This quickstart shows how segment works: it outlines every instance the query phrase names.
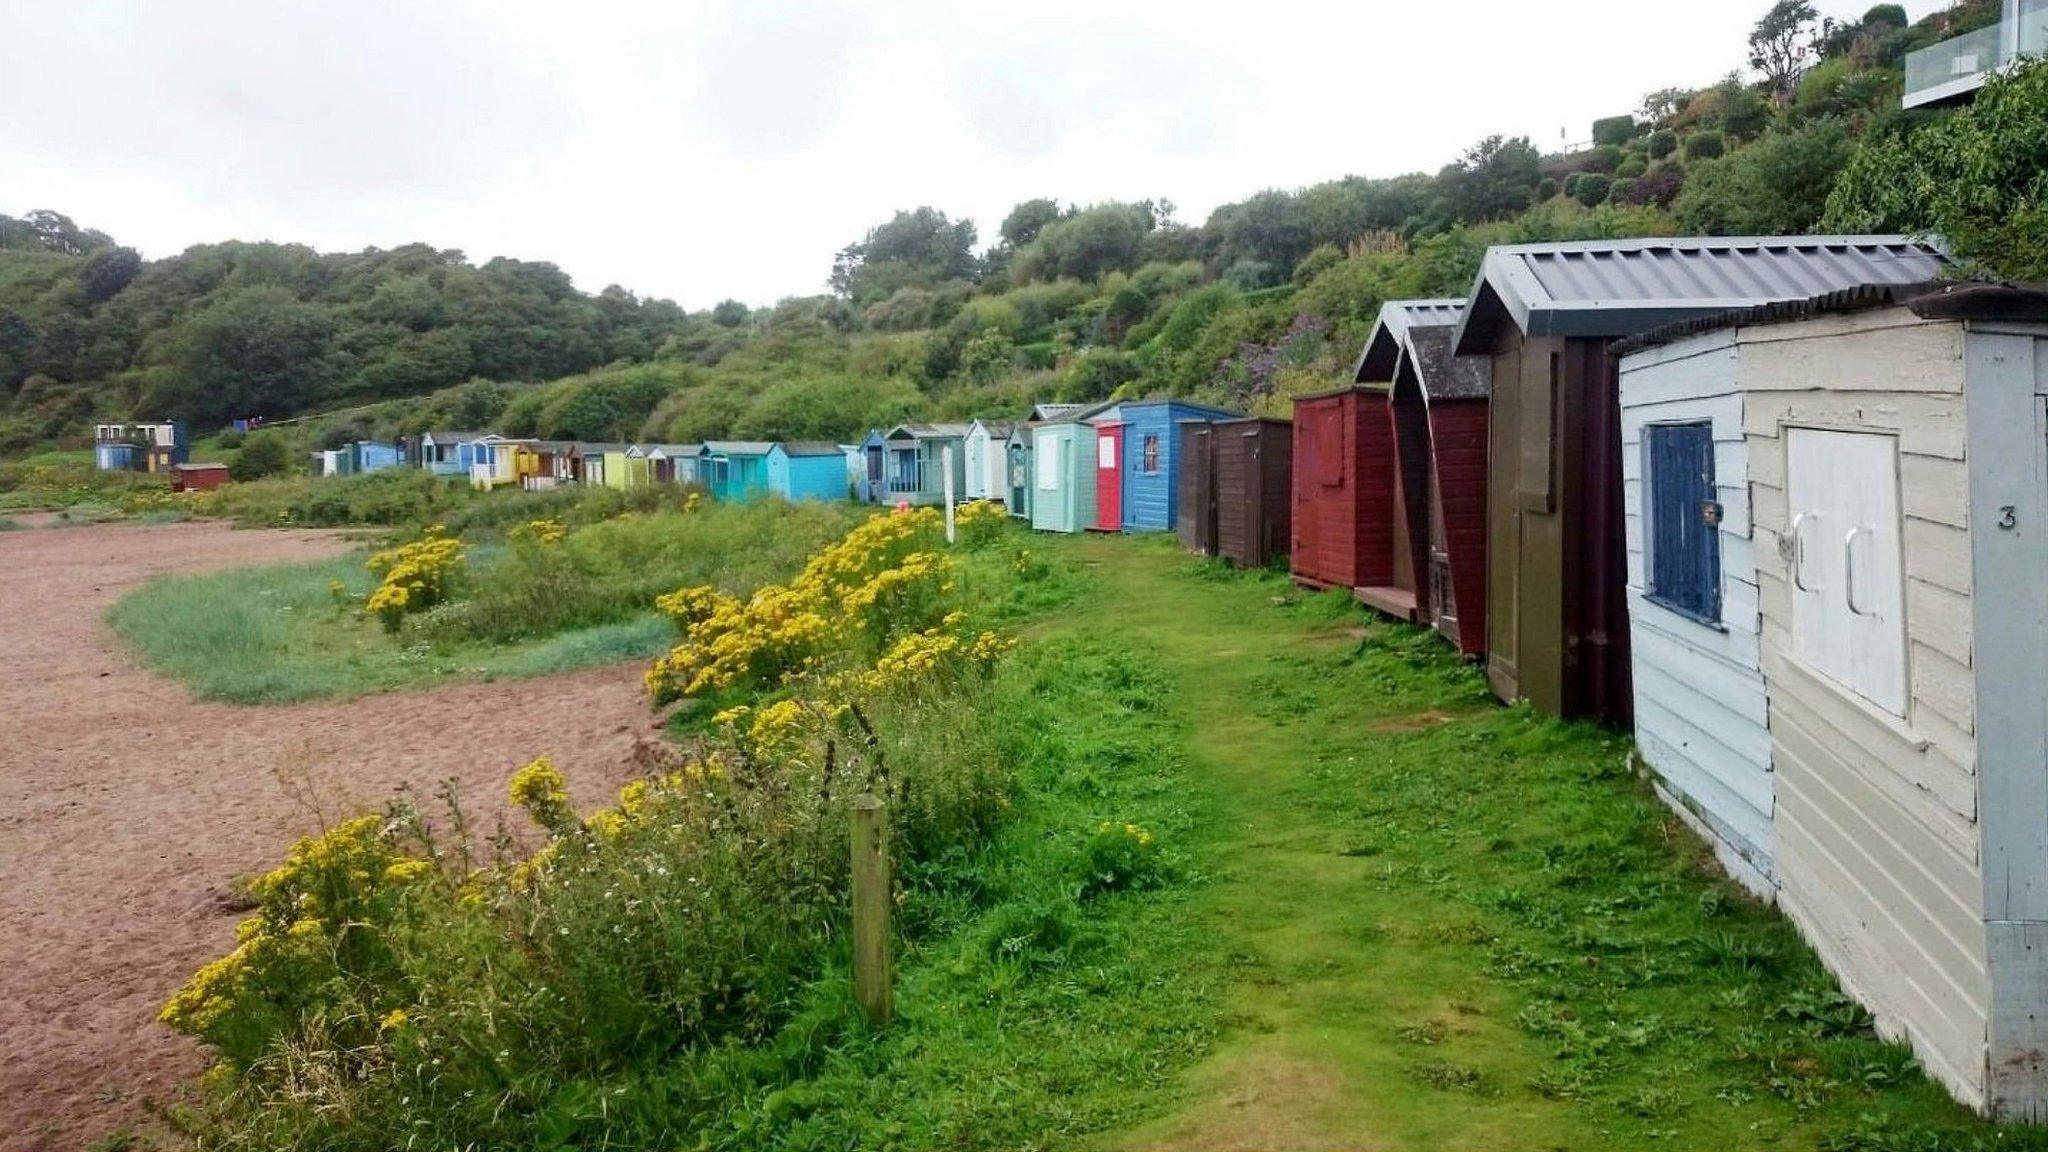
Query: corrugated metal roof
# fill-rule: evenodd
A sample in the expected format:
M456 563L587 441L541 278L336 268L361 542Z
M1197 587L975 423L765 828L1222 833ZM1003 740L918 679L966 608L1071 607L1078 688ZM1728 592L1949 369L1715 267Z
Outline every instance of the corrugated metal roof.
M900 432L905 437L917 440L936 439L965 438L970 425L949 423L902 423L889 431L888 439L897 439Z
M1196 411L1211 419L1226 419L1242 417L1244 413L1179 397L1151 397L1120 401L1118 407L1125 410L1164 406L1176 406Z
M1031 422L1043 422L1067 418L1086 406L1075 403L1041 403L1033 406L1030 416Z
M703 451L715 455L739 456L766 455L773 446L771 442L737 441L707 441L702 446Z
M437 445L456 445L475 442L496 435L496 433L479 431L435 431L422 434L422 440L431 440Z
M1481 352L1505 323L1533 336L1621 337L1697 317L1782 300L1803 299L1860 285L1914 283L1938 277L1949 262L1935 245L1900 235L1638 239L1497 246L1488 250L1453 344L1460 354Z
M1796 300L1774 302L1742 309L1735 309L1666 325L1614 345L1612 353L1622 356L1723 329L1804 320L1821 315L1903 305L1924 319L2012 321L2034 323L2048 322L2048 290L2028 286L1983 282L1932 281L1910 284L1866 284Z
M1400 355L1403 336L1408 329L1419 326L1454 326L1463 314L1466 301L1460 297L1391 301L1383 304L1371 334L1354 367L1353 378L1356 383L1391 383Z

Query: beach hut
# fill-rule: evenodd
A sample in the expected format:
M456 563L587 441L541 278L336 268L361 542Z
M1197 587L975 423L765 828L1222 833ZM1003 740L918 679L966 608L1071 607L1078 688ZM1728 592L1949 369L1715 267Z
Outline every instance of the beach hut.
M1206 421L1189 421L1179 426L1176 465L1180 473L1179 494L1175 528L1177 538L1183 547L1199 555L1216 555L1216 511L1214 484L1213 434L1214 424Z
M1617 362L1608 354L1614 341L1677 321L1869 283L1917 282L1938 274L1945 261L1935 249L1901 236L1869 237L1697 238L1568 242L1494 247L1486 255L1456 331L1453 352L1490 358L1486 644L1489 682L1502 699L1527 699L1540 712L1628 724L1632 703Z
M656 484L688 484L696 480L702 445L666 443L646 445L646 457L649 467L649 481Z
M885 435L887 465L883 502L922 505L943 503L945 496L945 471L942 462L950 457L952 474L952 490L956 500L963 499L966 490L965 441L969 426L960 424L913 423L898 425Z
M1031 515L1031 498L1034 488L1032 481L1032 436L1031 425L1020 422L1013 425L1005 446L1006 464L1006 493L1004 503L1011 516L1028 520Z
M1440 299L1390 302L1384 306L1353 374L1357 381L1387 388L1395 449L1397 507L1395 548L1403 552L1401 570L1412 574L1415 619L1436 629L1470 658L1485 652L1485 603L1489 363L1482 357L1455 357L1450 344L1465 301Z
M977 419L969 424L964 440L965 499L1006 502L1008 493L1008 446L1014 426L1013 422Z
M886 495L888 458L886 431L872 428L858 446L861 464L856 493L857 500L864 503L881 503Z
M435 475L468 478L475 460L477 445L495 437L494 433L475 431L438 431L423 434L418 441L419 462L423 469Z
M844 500L847 494L846 453L838 444L827 442L778 442L773 445L766 457L766 475L768 491L787 500Z
M1182 422L1239 419L1243 414L1177 399L1126 400L1118 405L1120 416L1115 425L1105 425L1100 431L1111 434L1116 448L1117 480L1114 530L1135 533L1175 530L1179 490L1179 472L1175 463L1178 447L1175 429ZM1106 515L1100 528L1111 531ZM1107 513L1109 507L1107 497L1099 497Z
M516 467L522 442L509 440L493 434L484 436L469 446L471 463L469 477L472 488L487 491L499 487L515 485L521 481Z
M1383 390L1355 386L1295 399L1294 408L1290 569L1296 582L1312 587L1349 589L1366 604L1403 620L1413 620L1416 605L1413 555L1407 547L1396 547L1396 539L1406 539L1407 508L1399 482L1390 399Z
M768 494L767 456L774 445L770 442L740 441L706 441L699 453L698 478L709 490L715 500L741 500Z
M577 446L572 442L555 440L525 440L513 444L514 474L517 482L523 490L546 490L574 481L573 453Z
M214 490L228 483L230 478L227 465L218 463L177 463L169 466L168 470L171 480L171 490L175 492L189 492Z
M1780 905L1887 1036L1909 1041L1921 1065L1966 1104L1995 1115L2039 1119L2048 1109L2048 990L2041 959L2048 944L2048 629L2041 574L2048 569L2048 292L1952 282L1903 287L1882 281L1860 288L1735 312L1654 333L1623 356L1635 430L1707 428L1710 449L1694 434L1640 440L1642 472L1631 509L1645 551L1630 606L1684 641L1635 650L1640 698L1644 755L1673 799L1689 782L1711 836L1768 814L1765 862ZM1685 695L1654 693L1675 674L1694 688ZM1716 616L1727 631L1720 645L1696 627ZM1768 735L1768 759L1757 749L1758 706Z
M1097 522L1098 434L1092 419L1099 416L1114 420L1114 407L1107 404L1075 407L1062 416L1032 426L1032 491L1029 502L1032 528L1044 531L1078 534Z
M845 480L847 499L865 502L862 487L866 465L864 452L861 444L839 444L845 459Z
M1214 552L1238 568L1262 568L1287 555L1291 533L1293 427L1289 421L1272 419L1243 419L1210 423L1192 422L1182 425L1185 430L1207 429L1208 482L1205 486L1214 522Z
M404 462L403 452L397 444L368 440L358 440L345 446L341 462L343 474L364 474L382 471L401 466Z

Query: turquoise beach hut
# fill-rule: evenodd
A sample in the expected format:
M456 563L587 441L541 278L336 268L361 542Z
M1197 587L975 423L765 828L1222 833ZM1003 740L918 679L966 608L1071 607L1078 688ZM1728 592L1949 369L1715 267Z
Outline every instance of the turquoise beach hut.
M769 442L729 441L706 441L702 447L699 460L698 480L707 486L715 500L742 500L769 492L767 458L774 445Z
M1034 530L1077 534L1093 526L1096 515L1096 482L1098 451L1096 422L1115 420L1115 405L1104 404L1074 409L1071 414L1032 427L1030 518Z
M776 442L765 457L767 491L788 500L840 500L846 497L846 453L838 444L825 442Z

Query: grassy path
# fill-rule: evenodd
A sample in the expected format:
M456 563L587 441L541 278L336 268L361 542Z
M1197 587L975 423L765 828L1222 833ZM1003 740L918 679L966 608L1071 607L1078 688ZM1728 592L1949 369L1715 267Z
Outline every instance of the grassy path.
M1608 733L1538 720L1490 702L1479 677L1426 635L1373 622L1339 598L1302 596L1280 580L1224 576L1180 558L1165 541L1087 538L1071 545L1099 586L1056 627L1129 647L1174 684L1172 726L1182 739L1196 825L1187 848L1213 875L1192 900L1193 931L1225 969L1221 1040L1183 1079L1166 1114L1100 1142L1104 1147L1208 1149L1784 1147L1965 1148L1989 1134L1921 1078L1902 1049L1879 1043L1784 923L1717 878L1699 848L1628 773L1625 742Z

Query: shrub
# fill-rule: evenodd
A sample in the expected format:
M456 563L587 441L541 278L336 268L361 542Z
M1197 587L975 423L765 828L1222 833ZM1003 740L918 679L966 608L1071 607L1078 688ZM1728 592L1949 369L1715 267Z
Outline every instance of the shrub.
M1625 144L1636 136L1638 127L1635 118L1631 115L1626 114L1595 120L1592 126L1592 138L1596 144L1620 146Z
M1679 143L1677 134L1669 129L1657 129L1646 137L1646 151L1650 158L1661 160L1674 154L1678 149Z
M1635 203L1634 197L1637 181L1632 178L1621 178L1613 181L1610 187L1607 203L1622 205Z
M1828 197L1826 217L1830 228L1932 232L1943 234L1958 255L1980 261L2001 276L2030 280L2048 277L2048 153L2048 64L2036 61L1991 79L1972 104L1902 136L1867 138L1844 169Z
M1626 195L1616 192L1611 196L1615 203L1633 206L1652 206L1667 209L1681 193L1685 185L1686 170L1674 164L1665 164L1630 182Z
M1718 158L1724 155L1725 143L1722 134L1717 131L1704 131L1685 138L1683 146L1683 157L1688 161Z
M1589 172L1579 175L1577 189L1572 194L1573 198L1589 208L1606 202L1613 184L1612 179L1604 174Z
M1810 231L1823 216L1829 193L1855 146L1844 122L1831 117L1789 129L1776 129L1752 144L1724 158L1695 164L1673 208L1682 226L1695 233L1741 235L1787 235Z
M1586 154L1582 170L1591 173L1612 174L1624 157L1623 151L1618 145L1603 144L1597 145Z
M1145 888L1159 881L1164 873L1159 846L1153 833L1135 824L1103 822L1084 844L1082 890L1085 895Z
M445 530L437 526L428 529L422 539L372 554L367 563L369 571L380 578L380 583L365 602L364 611L378 618L388 632L396 632L406 616L427 611L449 599L462 572L466 552L461 542L445 535Z
M1630 155L1621 162L1617 167L1614 174L1618 179L1633 179L1641 176L1648 170L1648 164L1642 155Z
M283 431L264 429L249 435L231 462L229 468L230 477L238 481L250 481L295 471L294 445Z
M1558 180L1547 177L1538 183L1536 198L1539 203L1553 199L1560 193L1560 186Z

